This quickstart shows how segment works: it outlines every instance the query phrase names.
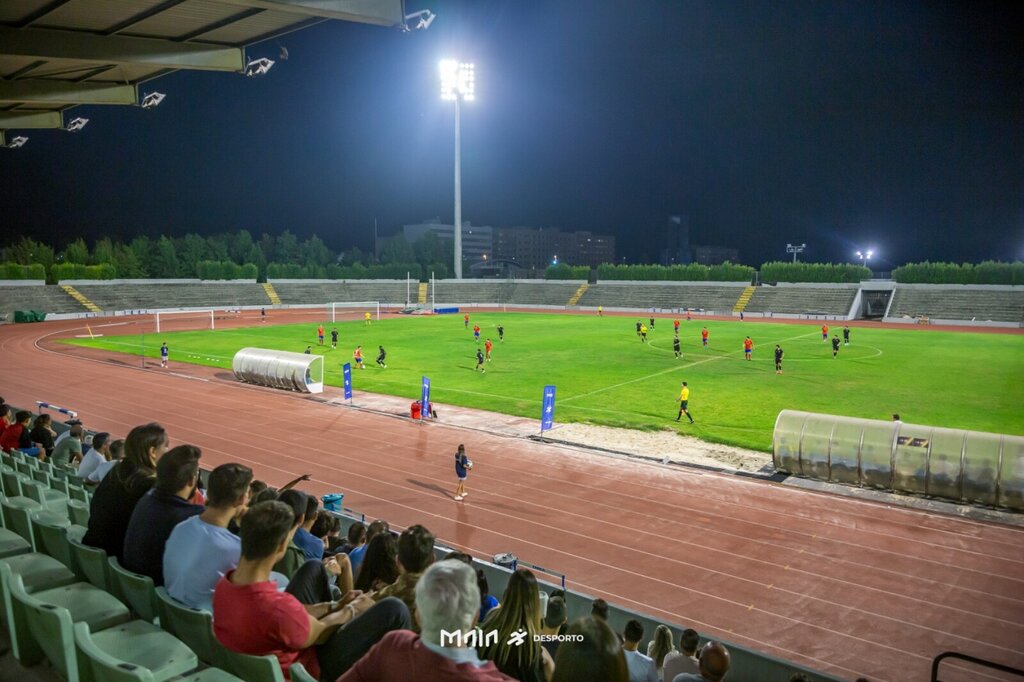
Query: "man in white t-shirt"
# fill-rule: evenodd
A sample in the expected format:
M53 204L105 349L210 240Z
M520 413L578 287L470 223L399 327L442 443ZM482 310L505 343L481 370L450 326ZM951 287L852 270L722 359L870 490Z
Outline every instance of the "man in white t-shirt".
M686 673L699 674L699 661L696 656L699 643L699 634L691 628L687 628L681 633L679 650L668 653L664 659L663 668L663 674L665 682L672 682L677 675Z
M125 441L121 438L112 442L109 449L110 459L97 465L95 469L86 477L85 484L93 486L98 485L112 468L120 461L123 455Z
M641 653L637 649L643 638L643 625L634 619L627 621L624 631L624 639L623 648L628 669L630 682L658 682L657 669L653 659Z
M98 467L110 459L110 434L106 432L102 432L94 435L92 439L92 446L84 455L81 460L77 470L77 474L80 478L85 479Z

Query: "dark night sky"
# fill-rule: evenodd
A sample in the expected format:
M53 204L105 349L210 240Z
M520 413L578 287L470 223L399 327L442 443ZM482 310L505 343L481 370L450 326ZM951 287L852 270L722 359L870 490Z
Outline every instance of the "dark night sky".
M614 233L629 259L658 253L658 233L671 213L688 214L697 242L735 246L749 264L785 257L786 241L808 242L807 260L849 260L856 247L875 246L884 265L914 260L1024 259L1024 18L1014 3L890 2L555 1L414 0L407 11L429 6L440 16L428 30L406 34L378 27L328 22L279 39L291 53L263 78L196 72L174 74L143 87L169 94L160 108L80 107L71 112L92 119L82 134L33 130L27 147L0 153L0 214L5 242L13 234L87 237L236 230L320 234L332 247L370 246L374 216L383 235L431 215L452 221L453 107L438 98L437 61L453 55L477 64L478 100L463 107L463 218L477 224L546 226ZM273 41L249 49L250 56L278 56Z

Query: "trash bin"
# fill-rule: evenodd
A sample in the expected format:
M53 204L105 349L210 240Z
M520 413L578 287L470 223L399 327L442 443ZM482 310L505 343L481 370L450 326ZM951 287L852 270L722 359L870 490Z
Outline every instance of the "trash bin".
M502 553L493 556L493 563L497 565L512 569L516 566L518 559L516 555L512 553Z
M344 494L340 493L326 494L322 498L324 509L328 511L341 513L343 509L342 504Z
M421 403L417 401L418 402L412 402L410 408L410 415L412 419L421 419Z

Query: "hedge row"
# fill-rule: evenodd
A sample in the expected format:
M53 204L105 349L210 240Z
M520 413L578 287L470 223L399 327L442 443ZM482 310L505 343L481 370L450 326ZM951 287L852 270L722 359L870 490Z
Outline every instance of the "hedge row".
M625 265L603 264L598 267L598 280L670 281L751 281L755 271L753 267L726 262L721 264L710 266L694 263L683 265L664 266L658 265Z
M892 272L892 278L901 283L924 283L991 284L1020 285L1024 284L1024 262L1018 261L1011 263L991 261L985 261L976 265L966 263L959 265L952 263L934 263L926 262L908 264L895 268Z
M349 266L330 265L322 266L270 263L267 267L267 279L336 279L340 280L363 279L405 279L407 274L416 281L428 280L432 272L437 279L444 279L449 276L447 264L433 263L423 267L418 263L397 263L366 266L360 263Z
M256 280L258 275L258 269L256 265L251 263L240 265L230 261L213 261L207 260L198 262L196 266L196 273L199 278L205 280L233 280L237 279Z
M51 278L57 282L64 280L98 280L115 279L117 275L116 267L109 263L104 263L97 265L85 265L78 263L56 263L50 267Z
M29 265L23 265L15 263L5 262L7 263L0 263L0 279L7 280L46 280L46 269L44 265L37 263Z
M590 275L591 268L588 266L571 266L564 263L548 267L545 272L545 279L550 280L588 280Z
M765 282L809 282L832 283L855 283L872 278L872 271L868 268L861 265L849 264L816 263L776 261L762 264L760 271L761 280Z

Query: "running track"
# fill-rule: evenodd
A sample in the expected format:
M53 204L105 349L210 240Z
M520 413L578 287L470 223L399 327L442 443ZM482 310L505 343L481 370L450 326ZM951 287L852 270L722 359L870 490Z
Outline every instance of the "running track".
M205 468L235 460L252 466L259 477L277 486L304 472L314 476L305 488L318 494L344 489L347 505L401 527L422 522L443 542L484 558L505 551L568 574L571 587L662 619L850 679L927 680L932 656L950 649L1024 668L1024 529L823 494L725 474L600 457L528 441L354 411L286 393L247 387L225 380L223 371L186 368L198 379L124 363L53 353L55 345L39 338L79 333L82 321L0 326L0 393L12 404L28 406L40 399L76 408L89 427L123 436L134 425L157 419L168 429L173 441L200 444ZM455 503L449 453L464 441L476 465L466 503ZM1005 679L975 674L968 679Z

